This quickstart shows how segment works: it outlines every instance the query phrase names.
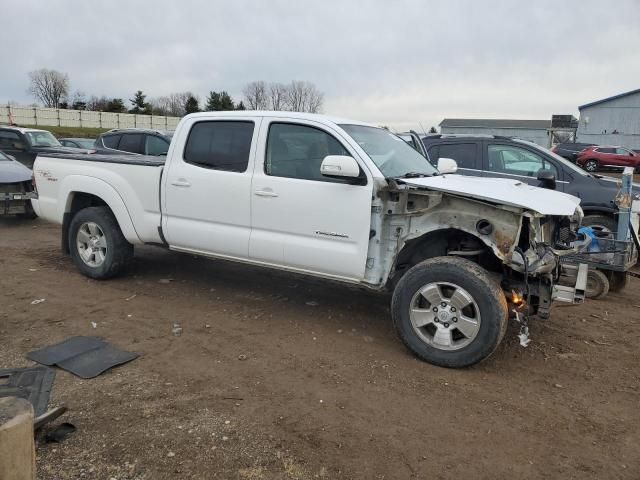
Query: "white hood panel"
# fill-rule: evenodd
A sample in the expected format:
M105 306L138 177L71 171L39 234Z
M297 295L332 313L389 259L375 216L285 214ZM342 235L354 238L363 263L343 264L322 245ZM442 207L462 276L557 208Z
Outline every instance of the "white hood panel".
M440 176L403 179L402 181L411 186L418 187L471 197L477 199L521 208L537 212L544 215L569 216L573 215L580 203L580 199L571 195L556 191L532 186L526 183L509 179L476 177L459 175L438 175Z

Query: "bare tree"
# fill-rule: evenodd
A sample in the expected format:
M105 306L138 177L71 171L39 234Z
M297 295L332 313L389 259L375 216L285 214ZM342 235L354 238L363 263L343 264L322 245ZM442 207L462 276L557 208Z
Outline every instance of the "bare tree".
M291 111L300 112L316 113L320 112L323 104L324 97L323 93L318 90L313 83L304 81L292 81L287 88L287 100L288 106Z
M111 100L105 96L98 97L93 94L86 103L86 110L93 111L105 111L108 109L108 105Z
M195 96L191 91L184 92L172 93L166 96L159 97L150 101L153 113L157 115L163 115L180 117L185 115L185 105L188 99Z
M248 110L266 110L268 106L267 87L265 81L255 81L246 85L243 92L246 104Z
M43 103L45 107L58 108L63 99L68 96L69 88L69 78L67 74L54 70L42 69L29 72L30 84L28 90L30 94Z
M283 111L288 110L288 86L284 84L280 83L273 83L269 85L269 99L268 97L269 108L275 111Z

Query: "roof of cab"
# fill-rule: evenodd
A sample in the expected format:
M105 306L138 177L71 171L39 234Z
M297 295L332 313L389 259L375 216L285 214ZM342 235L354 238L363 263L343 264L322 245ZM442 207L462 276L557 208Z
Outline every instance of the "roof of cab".
M217 117L259 117L286 118L315 121L323 123L332 123L338 125L343 124L367 126L375 127L375 125L359 121L341 118L327 115L297 112L281 111L263 111L245 110L243 111L222 111L202 112L190 114L183 118L197 118L202 117L206 118Z

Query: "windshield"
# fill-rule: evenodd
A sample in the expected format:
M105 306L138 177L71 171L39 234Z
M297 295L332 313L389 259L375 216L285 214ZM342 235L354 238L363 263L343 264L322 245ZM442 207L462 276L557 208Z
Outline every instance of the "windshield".
M419 153L401 138L382 128L356 125L340 125L360 146L376 165L386 178L407 176L406 174L431 176L438 174L437 170L430 164L426 158Z
M37 147L60 147L61 145L58 141L50 132L46 131L30 131L26 132L26 133L32 146Z
M551 151L535 143L521 140L519 141L537 149L538 150L552 157L563 166L568 168L574 172L581 176L593 176L587 172L566 159Z

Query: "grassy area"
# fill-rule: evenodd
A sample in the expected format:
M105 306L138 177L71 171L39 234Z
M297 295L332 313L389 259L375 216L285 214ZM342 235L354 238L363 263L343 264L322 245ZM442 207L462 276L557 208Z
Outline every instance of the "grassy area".
M91 128L69 127L25 125L20 125L25 128L32 128L50 131L55 136L58 138L96 138L101 133L108 131L110 129L104 128Z

